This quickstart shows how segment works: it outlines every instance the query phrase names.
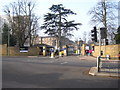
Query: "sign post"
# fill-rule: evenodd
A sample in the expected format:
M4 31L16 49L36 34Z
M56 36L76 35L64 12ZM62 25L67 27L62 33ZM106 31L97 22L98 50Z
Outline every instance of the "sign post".
M103 28L100 28L100 33L101 39L104 39L104 55L106 58L106 43L107 33L107 29L105 27L101 27Z

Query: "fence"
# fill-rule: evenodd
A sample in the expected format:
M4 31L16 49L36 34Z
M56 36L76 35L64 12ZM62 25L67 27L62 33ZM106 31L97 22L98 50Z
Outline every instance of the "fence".
M97 72L103 72L116 73L120 73L120 59L119 61L117 57L111 57L113 58L107 57L99 57L101 56L97 57Z

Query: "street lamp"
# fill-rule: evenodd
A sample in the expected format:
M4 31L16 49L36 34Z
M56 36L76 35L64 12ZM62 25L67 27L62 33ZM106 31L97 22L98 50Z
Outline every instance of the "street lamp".
M9 51L10 39L10 32L8 28L8 40L7 51L8 57L9 55ZM9 15L9 19L10 17L10 11L8 11Z
M29 24L28 28L29 40L29 44L31 47L31 13L30 9L31 3L29 1L28 5L29 9L29 22L28 26Z
M9 49L10 41L9 43L10 39L10 33L8 28L8 57L9 55Z

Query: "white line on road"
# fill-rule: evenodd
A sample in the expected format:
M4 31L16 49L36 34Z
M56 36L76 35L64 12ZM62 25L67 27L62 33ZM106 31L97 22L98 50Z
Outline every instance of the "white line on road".
M55 61L50 61L50 63L53 63Z
M69 62L64 62L60 64L65 64Z

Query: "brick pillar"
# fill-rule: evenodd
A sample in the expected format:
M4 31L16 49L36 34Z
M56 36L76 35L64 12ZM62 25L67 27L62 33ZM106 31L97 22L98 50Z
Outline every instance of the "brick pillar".
M81 50L82 48L81 53L84 57L85 53L85 44L83 44Z

